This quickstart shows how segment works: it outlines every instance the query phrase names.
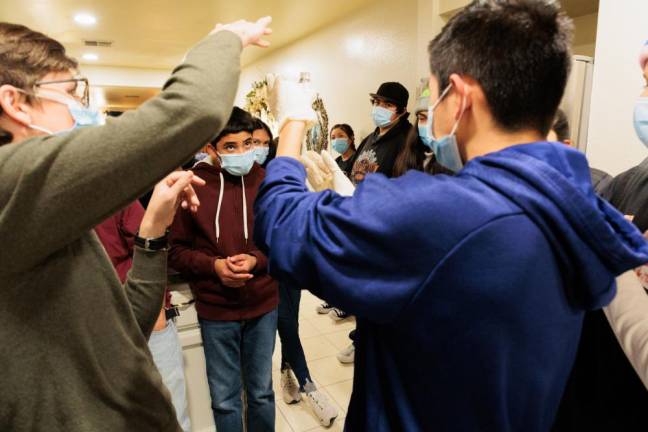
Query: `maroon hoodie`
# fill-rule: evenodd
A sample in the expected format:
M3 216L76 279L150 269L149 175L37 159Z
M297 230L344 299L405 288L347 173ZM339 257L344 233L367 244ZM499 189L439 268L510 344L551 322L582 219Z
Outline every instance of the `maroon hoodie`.
M201 203L197 214L181 210L177 213L171 228L171 247L169 253L169 265L187 277L195 297L198 317L209 320L232 321L254 319L273 310L278 305L278 294L277 283L267 274L267 257L258 250L252 238L254 223L253 206L259 187L265 176L265 170L255 163L249 174L243 177L233 176L222 170L219 165L213 166L202 161L193 168L193 172L206 181L206 186L195 188ZM215 271L215 260L239 254L248 254L257 257L257 265L253 272L254 278L249 280L243 288L231 288L223 285ZM243 182L245 186L245 194L247 209L247 242L244 227ZM218 224L220 231L220 238L216 238L216 216L218 208L219 196L222 199ZM221 178L224 179L221 197Z

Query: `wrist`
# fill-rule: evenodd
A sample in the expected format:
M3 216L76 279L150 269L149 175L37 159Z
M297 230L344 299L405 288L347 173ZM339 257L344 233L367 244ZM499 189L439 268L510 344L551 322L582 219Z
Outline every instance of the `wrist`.
M156 238L164 236L166 232L167 227L162 224L152 222L145 219L142 222L139 229L139 236L145 238Z

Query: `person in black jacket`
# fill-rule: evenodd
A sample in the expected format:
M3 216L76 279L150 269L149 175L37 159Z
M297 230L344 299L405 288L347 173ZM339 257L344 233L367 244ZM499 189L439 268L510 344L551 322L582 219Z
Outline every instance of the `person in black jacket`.
M408 134L412 126L408 120L409 114L406 109L409 97L409 92L402 84L395 82L386 82L381 85L376 93L370 94L373 107L372 116L376 127L375 131L364 139L358 149L351 173L351 180L356 185L364 180L367 174L376 173L381 173L389 177L393 176L394 165L397 157L405 143Z

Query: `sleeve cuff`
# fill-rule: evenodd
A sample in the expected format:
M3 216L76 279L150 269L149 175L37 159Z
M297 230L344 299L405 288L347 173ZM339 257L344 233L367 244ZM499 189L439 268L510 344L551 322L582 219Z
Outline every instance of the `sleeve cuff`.
M253 273L258 274L258 273L267 272L268 262L267 257L260 251L257 250L255 251L250 252L250 255L254 256L257 260L256 266L253 272Z
M167 256L168 254L166 250L154 251L150 251L134 246L133 264L130 273L130 278L136 280L141 280L155 282L166 282L167 276Z

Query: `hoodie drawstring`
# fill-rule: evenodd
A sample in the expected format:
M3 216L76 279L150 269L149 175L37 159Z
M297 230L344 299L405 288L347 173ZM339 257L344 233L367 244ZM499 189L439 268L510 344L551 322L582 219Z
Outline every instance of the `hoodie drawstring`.
M215 223L216 235L217 243L219 242L220 234L220 215L222 204L223 197L224 193L224 177L221 171L220 174L220 190L217 208ZM246 199L245 185L244 178L245 177L241 176L242 186L243 210L243 215L244 235L246 243L247 244L249 236L248 227L247 204Z
M222 172L219 173L220 177L220 190L217 208L215 224L216 231L216 235L217 243L219 242L220 232L220 227L219 222L223 196L224 192L224 177L222 173Z
M247 210L246 196L245 189L245 185L244 178L245 177L241 176L242 183L242 187L243 209L243 215L244 231L244 235L246 243L247 245L248 239L248 231Z

